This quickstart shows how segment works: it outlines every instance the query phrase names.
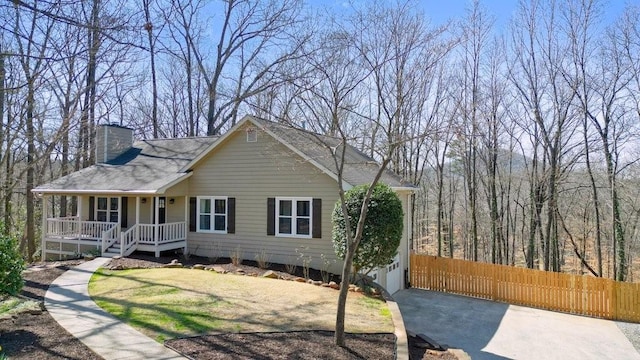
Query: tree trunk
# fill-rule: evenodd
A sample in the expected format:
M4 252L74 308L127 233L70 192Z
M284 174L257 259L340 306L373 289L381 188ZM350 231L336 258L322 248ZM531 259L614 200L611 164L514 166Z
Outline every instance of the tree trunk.
M158 122L157 115L158 99L157 82L155 62L155 43L153 39L153 25L150 18L150 0L144 0L144 5L143 3L145 18L145 29L147 33L149 48L152 83L152 117L153 139L158 138Z

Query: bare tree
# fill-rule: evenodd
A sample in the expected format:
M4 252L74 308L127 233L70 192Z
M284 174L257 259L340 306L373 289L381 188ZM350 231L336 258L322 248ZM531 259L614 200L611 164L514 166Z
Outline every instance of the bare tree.
M235 123L241 105L250 97L265 91L278 82L275 72L279 66L297 57L307 37L299 26L301 20L299 13L301 4L299 0L276 1L240 0L225 1L221 10L222 19L215 23L222 25L213 32L218 36L212 58L214 63L209 63L206 51L197 47L195 43L190 43L193 55L206 84L208 100L207 109L207 135L217 135L229 122Z

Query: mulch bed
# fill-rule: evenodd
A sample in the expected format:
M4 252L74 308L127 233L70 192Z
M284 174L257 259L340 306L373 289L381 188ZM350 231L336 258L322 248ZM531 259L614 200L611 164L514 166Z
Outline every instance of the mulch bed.
M296 331L294 332L243 333L210 335L170 340L164 343L169 347L192 359L205 360L238 359L274 360L281 359L394 359L395 336L391 334L345 334L345 348L334 346L333 341L334 332L328 331Z
M46 311L33 313L24 313L15 315L10 318L0 320L0 345L9 359L39 360L44 359L69 359L86 360L103 359L60 326ZM33 267L24 274L25 284L21 295L37 301L43 301L46 292L51 282L71 267L77 265L81 261L65 261L56 263L43 264Z
M235 333L200 336L169 340L167 345L194 359L304 359L311 358L334 359L394 359L395 336L391 334L346 334L346 348L333 346L333 331L297 331L297 332L265 333ZM61 327L46 311L31 313L22 313L7 319L0 319L0 345L7 356L11 359L84 359L91 360L103 359ZM82 262L78 260L72 260L52 263L43 263L37 264L24 273L25 284L21 295L42 302L49 285L66 270ZM113 260L110 266L118 266L122 268L151 268L160 267L177 258L185 267L197 264L212 265L206 258L191 257L187 259L173 255L157 258L141 254L135 254L131 257ZM436 352L419 347L409 338L410 358L415 360L433 359L456 360L456 356L448 352ZM254 262L246 261L236 267L227 259L217 259L216 264L231 272L241 269L246 273L261 275L267 270L258 268ZM282 265L274 264L269 268L283 278L302 276L302 269L298 268L296 273L288 275ZM310 278L316 280L322 279L319 271L311 269ZM331 280L339 282L339 277L333 276Z

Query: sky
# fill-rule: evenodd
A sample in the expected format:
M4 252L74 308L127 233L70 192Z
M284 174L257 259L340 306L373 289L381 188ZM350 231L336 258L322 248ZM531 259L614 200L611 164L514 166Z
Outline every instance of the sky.
M466 12L466 7L471 5L473 0L419 0L425 13L431 20L435 24L441 24L452 18L460 18L464 16ZM496 18L495 28L500 32L506 28L512 15L516 10L518 6L519 0L481 0L481 4ZM634 3L629 0L605 0L604 7L604 22L611 23L621 14L624 8L627 3Z
M466 8L472 4L473 0L415 0L434 25L438 25L446 23L449 19L459 19L465 16L466 12ZM499 33L503 33L509 25L510 19L518 7L519 0L480 0L482 6L486 8L491 15L495 16L495 30ZM603 0L604 24L612 24L621 14L626 4L639 4L640 0ZM310 0L310 2L316 6L324 6L328 5L334 7L347 9L350 7L349 2L364 2L370 0Z

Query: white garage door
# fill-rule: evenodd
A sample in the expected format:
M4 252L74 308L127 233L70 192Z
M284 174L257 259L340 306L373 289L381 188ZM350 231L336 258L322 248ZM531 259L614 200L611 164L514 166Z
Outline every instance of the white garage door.
M386 283L386 288L389 293L392 294L401 289L402 285L403 274L402 268L400 265L400 258L398 254L396 256L391 264L387 266Z

